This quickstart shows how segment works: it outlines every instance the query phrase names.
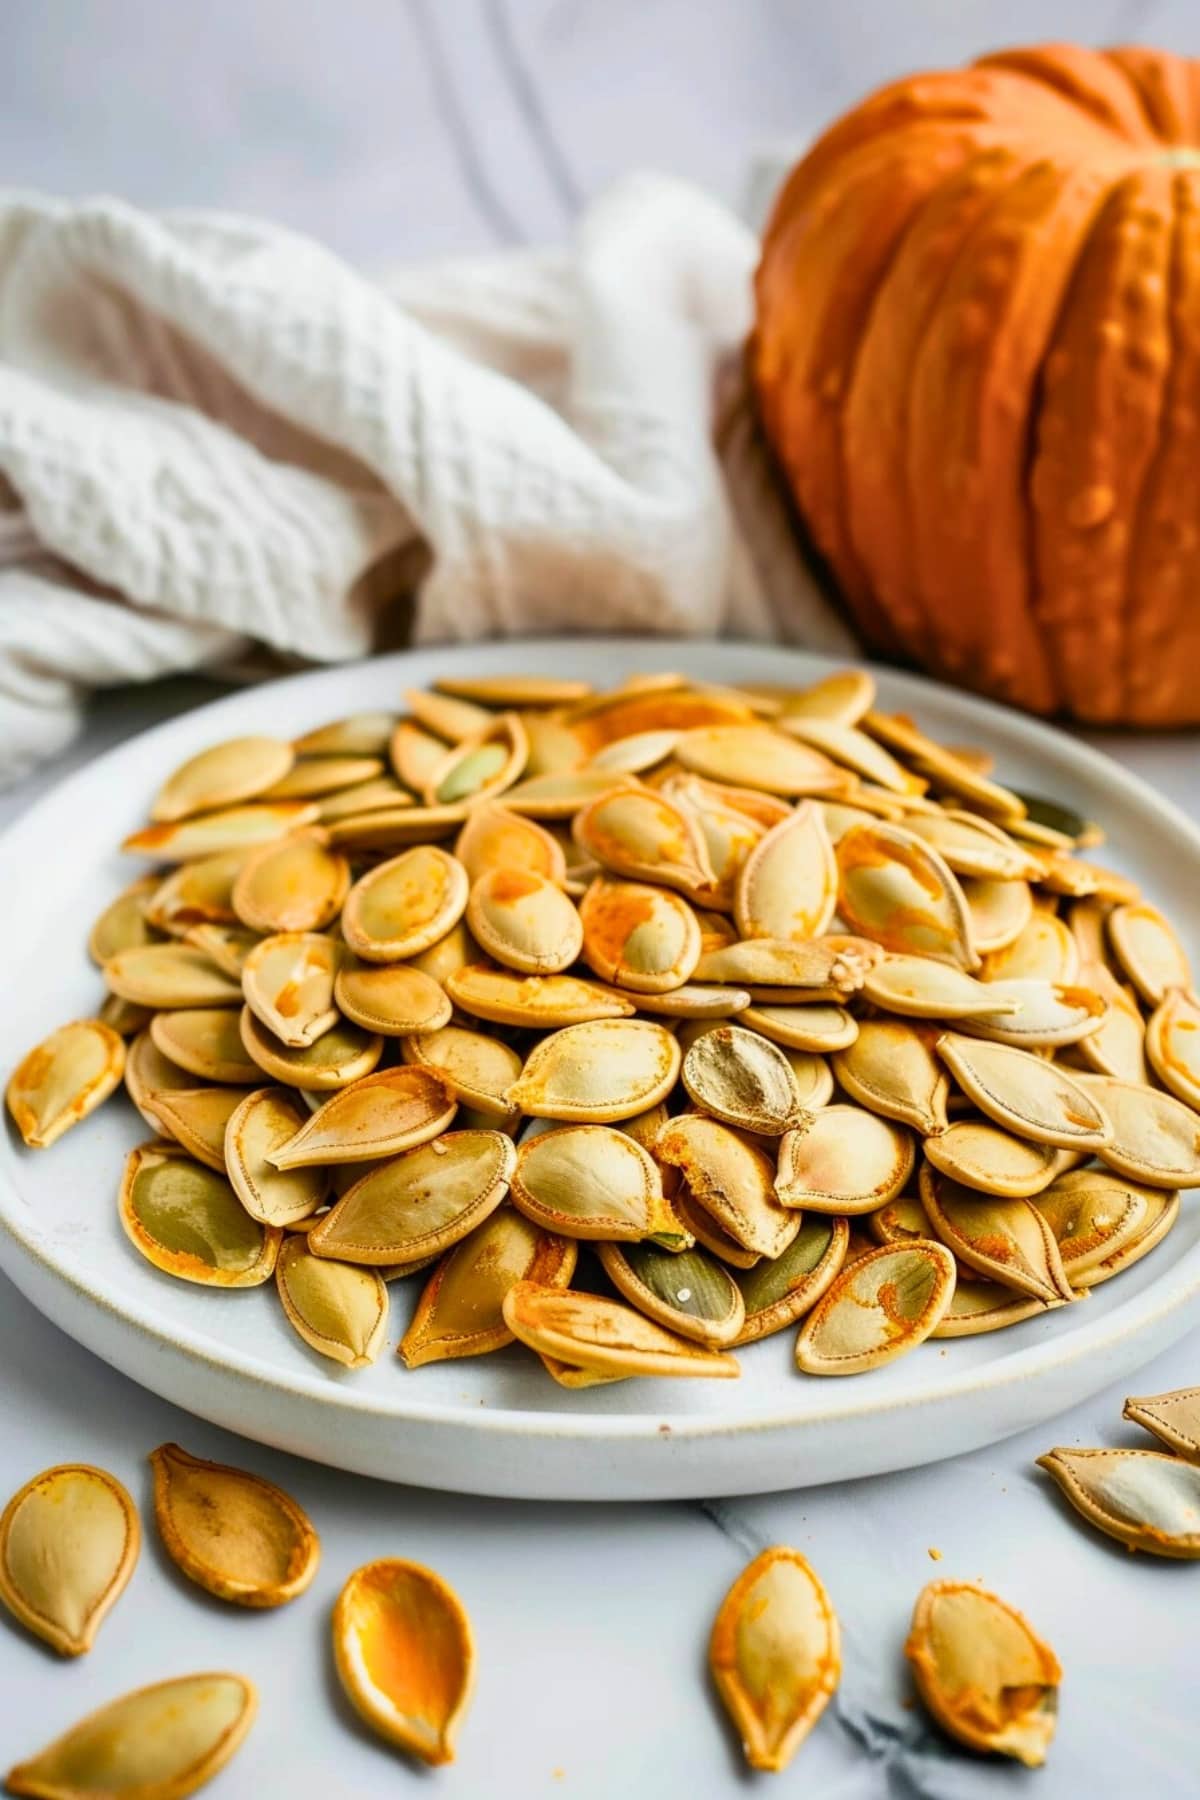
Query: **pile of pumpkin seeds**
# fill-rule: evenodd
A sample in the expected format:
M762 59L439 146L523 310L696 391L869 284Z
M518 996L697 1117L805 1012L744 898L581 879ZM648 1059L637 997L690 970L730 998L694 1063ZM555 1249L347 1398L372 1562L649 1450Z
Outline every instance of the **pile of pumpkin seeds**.
M8 1107L29 1146L47 1146L123 1084L155 1136L129 1155L117 1202L130 1244L168 1277L229 1289L274 1281L287 1319L311 1348L352 1368L374 1361L387 1335L391 1282L422 1275L399 1351L408 1368L523 1342L556 1381L574 1389L639 1375L736 1377L736 1347L796 1326L796 1364L806 1374L857 1374L935 1338L1001 1330L1078 1300L1158 1246L1177 1219L1180 1189L1200 1184L1200 1015L1186 955L1169 923L1126 878L1084 856L1103 834L1065 807L1002 787L983 752L940 746L907 717L879 711L870 675L854 669L805 688L714 689L671 674L638 675L608 693L549 676L454 679L405 695L404 714L358 714L288 742L261 735L220 743L173 771L123 849L154 864L104 910L88 940L109 992L96 1017L67 1024L27 1056L8 1083Z

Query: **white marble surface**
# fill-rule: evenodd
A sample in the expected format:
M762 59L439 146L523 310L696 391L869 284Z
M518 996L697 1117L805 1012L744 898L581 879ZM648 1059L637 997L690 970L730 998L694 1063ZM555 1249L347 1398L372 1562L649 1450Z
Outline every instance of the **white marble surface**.
M167 1437L282 1480L314 1514L325 1559L313 1591L283 1614L255 1616L220 1606L178 1578L149 1531L139 1568L89 1658L62 1666L0 1613L0 1765L24 1754L109 1694L171 1672L230 1665L260 1683L263 1715L215 1795L385 1796L423 1779L361 1731L338 1694L327 1649L328 1608L343 1576L361 1560L389 1552L432 1562L458 1587L476 1622L481 1669L458 1764L430 1782L452 1800L616 1800L704 1800L751 1789L703 1674L703 1647L714 1608L748 1554L775 1540L800 1546L825 1576L843 1622L848 1663L838 1699L779 1788L833 1799L956 1800L1027 1790L1045 1800L1152 1793L1160 1800L1192 1800L1200 1781L1200 1723L1194 1706L1198 1570L1129 1556L1069 1516L1031 1461L1049 1443L1141 1442L1119 1419L1123 1393L1113 1390L1046 1429L951 1464L840 1488L704 1506L533 1508L389 1488L256 1449L181 1415L93 1360L47 1324L0 1276L0 1495L62 1458L103 1462L147 1501L146 1452ZM691 176L737 200L749 156L766 142L795 139L865 88L902 68L1029 37L1157 38L1200 51L1200 16L1193 0L860 0L842 7L798 0L368 0L227 0L148 6L141 0L6 0L0 73L0 161L6 182L72 193L109 189L150 204L208 204L281 216L368 263L562 235L579 203L624 169L649 163ZM912 1706L900 1651L914 1594L934 1574L982 1578L1028 1612L1065 1664L1061 1727L1048 1769L1035 1776L952 1752ZM98 701L86 737L59 765L0 802L2 823L75 762L216 690L196 680ZM1200 817L1194 740L1108 740L1116 756ZM1142 1393L1200 1380L1200 1330L1136 1379Z

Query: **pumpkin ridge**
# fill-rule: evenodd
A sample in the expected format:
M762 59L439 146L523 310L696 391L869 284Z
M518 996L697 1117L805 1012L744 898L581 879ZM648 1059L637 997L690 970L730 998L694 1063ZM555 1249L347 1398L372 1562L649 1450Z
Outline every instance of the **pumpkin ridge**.
M1182 59L1139 46L1118 46L1104 52L1109 61L1124 74L1142 106L1157 138L1165 143L1185 143L1188 139L1188 121L1191 109L1186 77L1182 68Z
M1165 326L1170 344L1159 441L1142 489L1131 547L1124 700L1121 716L1135 723L1170 722L1194 718L1196 701L1190 673L1200 660L1200 620L1187 606L1200 581L1196 521L1200 514L1200 481L1197 477L1195 398L1200 391L1200 172L1180 172L1173 179L1174 222Z
M929 621L915 572L911 522L913 504L907 462L912 372L947 282L971 233L1029 166L1029 159L1002 145L980 150L928 201L910 227L879 290L862 340L842 420L842 460L856 472L847 504L848 525L857 555L890 614L889 622L904 651L917 659L929 655ZM988 192L982 182L985 162L997 171L997 186ZM931 267L940 236L944 240L945 258L939 274ZM960 234L951 240L955 210L967 210ZM911 289L921 279L932 285L927 298ZM978 212L968 210L972 187L979 199ZM906 370L909 379L896 382L893 370ZM952 213L943 226L942 213Z
M1079 248L1043 365L1041 397L1034 418L1034 456L1028 486L1034 566L1033 609L1061 680L1063 698L1080 717L1102 722L1118 717L1134 524L1142 486L1157 443L1166 371L1162 325L1172 235L1173 181L1169 171L1147 160L1112 186Z
M1140 94L1123 69L1114 66L1108 54L1068 44L1055 43L1002 50L977 59L976 67L1008 70L1045 85L1119 138L1134 143L1157 140L1158 135Z

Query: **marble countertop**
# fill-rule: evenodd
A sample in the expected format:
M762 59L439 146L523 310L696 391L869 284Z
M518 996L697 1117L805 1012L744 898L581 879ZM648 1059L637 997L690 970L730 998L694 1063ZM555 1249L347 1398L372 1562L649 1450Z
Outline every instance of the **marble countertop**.
M963 1800L1028 1791L1043 1800L1153 1793L1157 1800L1192 1800L1200 1782L1200 1722L1195 1703L1199 1569L1128 1554L1076 1521L1032 1461L1049 1444L1145 1442L1119 1419L1124 1392L1115 1388L1047 1427L952 1463L841 1487L707 1504L542 1507L450 1497L353 1478L252 1446L179 1413L95 1360L47 1323L0 1275L0 1499L44 1466L69 1457L106 1465L148 1506L147 1452L164 1439L256 1469L284 1484L311 1512L323 1538L323 1562L310 1594L278 1614L248 1615L212 1600L178 1576L149 1529L138 1570L88 1658L62 1665L0 1611L0 1767L30 1752L105 1698L168 1673L222 1665L249 1673L262 1689L262 1716L212 1795L381 1796L420 1786L451 1799L718 1800L754 1789L706 1679L703 1655L713 1612L746 1559L769 1542L797 1545L822 1573L842 1620L847 1665L839 1694L779 1787L832 1800ZM72 194L108 189L149 205L208 205L278 216L367 264L562 237L580 206L623 170L651 164L691 177L737 203L757 149L798 140L856 95L907 66L959 59L997 43L1052 37L1159 40L1200 52L1195 0L862 0L837 8L800 0L704 0L618 0L230 0L151 8L138 0L9 0L0 65L0 134L6 183ZM348 1570L383 1553L430 1562L460 1591L477 1629L480 1676L456 1765L425 1779L360 1728L340 1695L328 1648L329 1606ZM1064 1664L1061 1725L1047 1769L1034 1774L955 1751L914 1707L901 1651L915 1594L930 1577L978 1577L1027 1612ZM78 761L218 690L200 680L99 699L82 741L0 805L3 824ZM1194 739L1094 739L1200 819ZM1145 1394L1200 1380L1200 1329L1131 1384Z
M968 1457L893 1476L783 1495L687 1504L578 1506L492 1502L399 1488L321 1468L248 1443L179 1412L104 1366L47 1323L0 1277L0 1499L42 1468L63 1459L99 1462L126 1482L149 1520L148 1451L164 1440L257 1470L287 1487L311 1513L323 1540L322 1564L310 1593L278 1614L249 1615L209 1598L175 1572L150 1525L131 1587L105 1623L92 1655L64 1666L0 1610L0 1766L30 1751L109 1696L168 1673L229 1666L259 1683L262 1712L245 1746L210 1791L233 1800L270 1788L299 1800L384 1795L421 1778L364 1731L341 1696L327 1643L330 1605L349 1570L376 1555L397 1554L433 1565L459 1590L477 1630L478 1685L455 1765L430 1777L446 1799L719 1800L754 1787L705 1675L704 1652L714 1610L745 1561L771 1542L798 1546L826 1580L842 1624L846 1665L840 1691L782 1782L829 1800L968 1800L1029 1789L1042 1800L1108 1799L1145 1786L1160 1800L1193 1800L1200 1745L1194 1694L1198 1568L1130 1554L1076 1521L1033 1459L1052 1444L1149 1443L1119 1417L1126 1392L1154 1393L1200 1380L1200 1329L1133 1379L1044 1427ZM915 1596L927 1580L948 1575L981 1580L1023 1609L1064 1665L1060 1726L1047 1768L1034 1774L954 1750L914 1704L901 1650ZM72 766L221 689L198 678L100 697L83 738L55 766L0 801L4 825ZM1090 737L1199 818L1192 739Z

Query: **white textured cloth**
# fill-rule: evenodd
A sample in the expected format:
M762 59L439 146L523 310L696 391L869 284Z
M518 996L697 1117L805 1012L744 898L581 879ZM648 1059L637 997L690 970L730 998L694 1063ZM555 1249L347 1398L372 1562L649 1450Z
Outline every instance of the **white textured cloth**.
M260 223L200 213L149 215L109 199L71 206L21 194L0 199L0 781L13 779L72 736L88 688L237 660L255 643L286 659L343 660L397 639L400 603L417 642L551 631L621 631L778 636L840 651L852 642L807 572L754 431L741 372L756 243L744 226L700 192L661 177L626 180L586 213L572 249L418 268L375 283L303 237Z

